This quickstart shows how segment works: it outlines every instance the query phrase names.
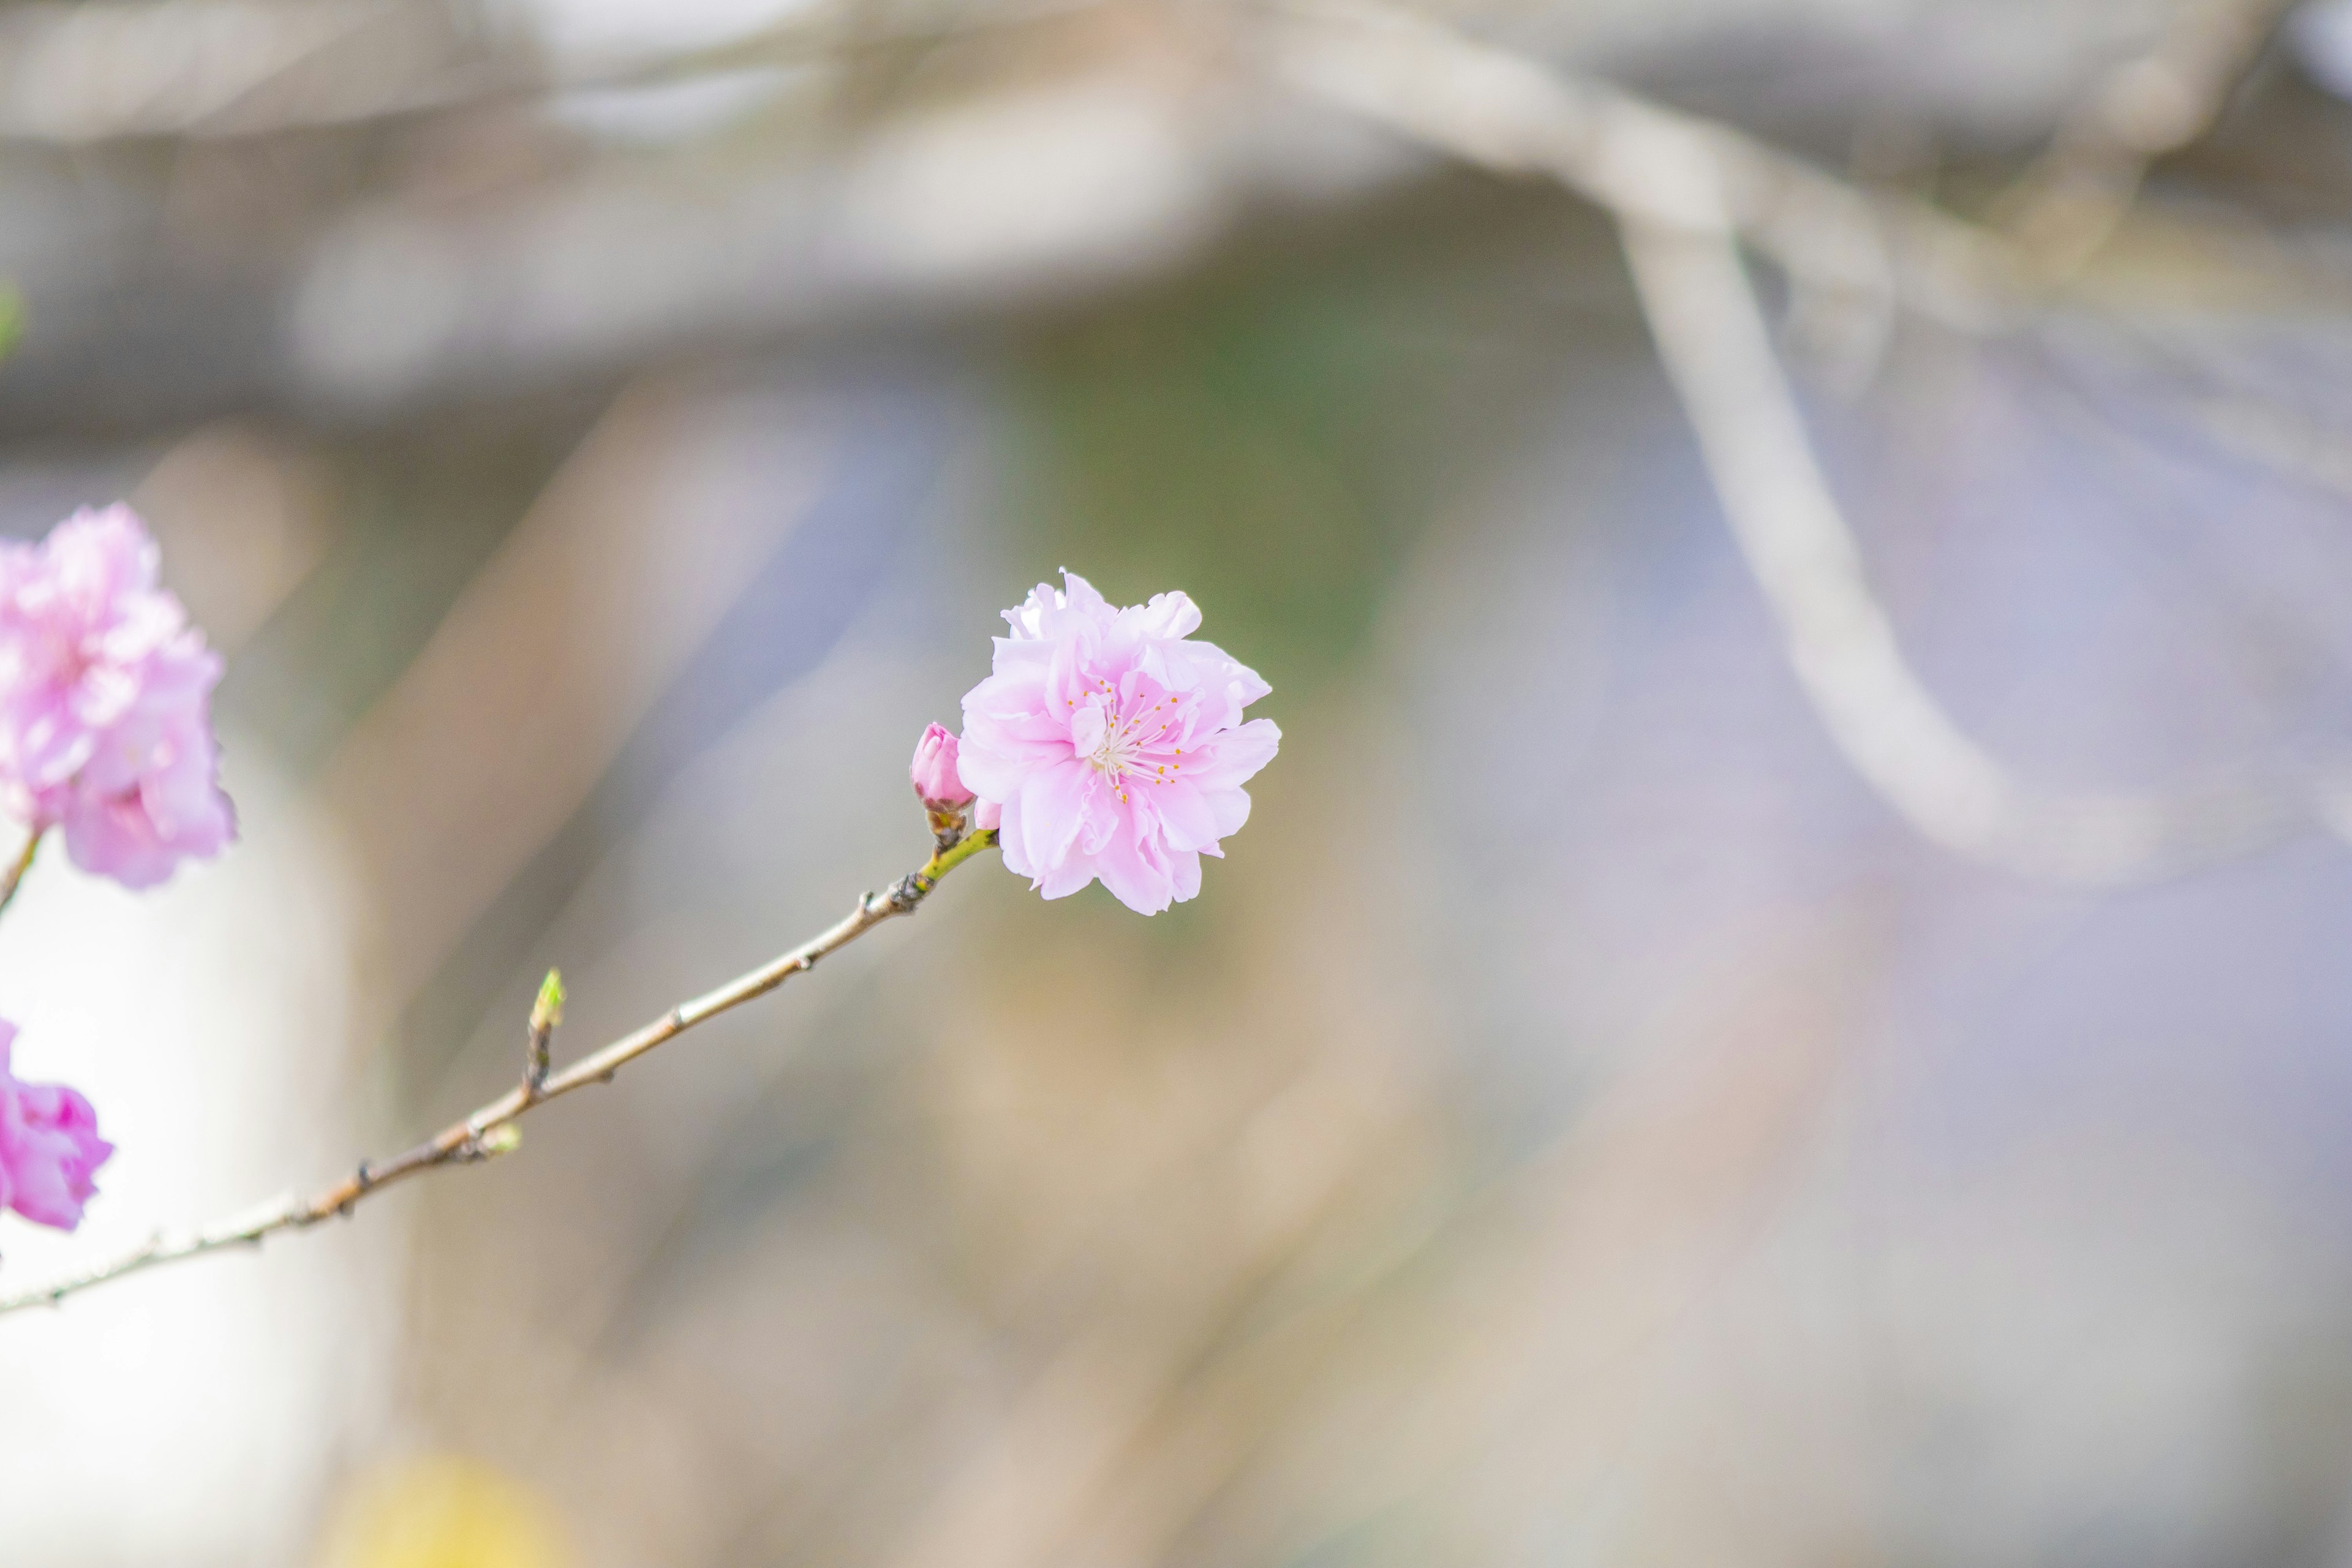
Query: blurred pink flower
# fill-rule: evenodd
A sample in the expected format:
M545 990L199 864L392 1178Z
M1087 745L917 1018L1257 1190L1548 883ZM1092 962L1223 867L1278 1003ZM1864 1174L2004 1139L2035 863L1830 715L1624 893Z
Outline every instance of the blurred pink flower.
M216 751L209 720L209 696L222 668L173 595L157 586L158 551L142 523L128 507L79 511L53 530L42 544L0 545L0 806L40 827L58 826L77 866L138 889L162 881L183 858L215 855L235 835L234 811L215 784Z
M68 1231L78 1227L86 1202L95 1194L94 1173L113 1153L113 1146L98 1136L95 1111L83 1095L65 1086L22 1083L14 1077L8 1061L16 1028L0 1019L0 1207L13 1208L27 1220Z
M1156 595L1147 605L1113 608L1085 580L1065 571L1065 592L1042 584L1006 617L1013 635L995 639L993 673L964 696L960 777L982 803L974 818L983 827L999 813L1003 859L1050 899L1073 894L1098 877L1119 901L1148 915L1198 894L1202 854L1222 855L1219 840L1242 827L1251 805L1243 785L1274 757L1281 736L1271 720L1242 721L1242 710L1271 689L1256 674L1209 643L1190 639L1202 616L1181 592Z
M914 753L910 772L915 793L927 805L952 809L960 808L973 800L972 793L961 784L958 765L959 738L935 721L927 727Z

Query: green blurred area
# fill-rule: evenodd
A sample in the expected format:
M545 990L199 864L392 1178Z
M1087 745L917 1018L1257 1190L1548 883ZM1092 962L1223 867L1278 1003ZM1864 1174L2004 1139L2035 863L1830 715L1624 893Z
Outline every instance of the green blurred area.
M1009 510L1034 560L1072 566L1118 603L1181 584L1208 609L1202 636L1241 648L1283 695L1348 676L1401 569L1453 494L1478 484L1503 447L1526 437L1565 356L1595 331L1634 331L1629 295L1592 289L1587 261L1611 244L1605 228L1565 201L1550 211L1472 178L1418 193L1351 231L1264 247L1118 310L1045 327L1024 341L1017 362L1024 446ZM1530 270L1528 257L1549 252L1568 258L1556 269Z

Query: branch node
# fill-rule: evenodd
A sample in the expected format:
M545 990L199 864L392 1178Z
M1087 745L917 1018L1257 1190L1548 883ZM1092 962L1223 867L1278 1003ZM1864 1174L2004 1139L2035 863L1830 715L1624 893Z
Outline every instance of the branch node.
M902 914L912 913L935 885L932 879L920 871L908 874L893 886L887 898L887 904L894 911Z

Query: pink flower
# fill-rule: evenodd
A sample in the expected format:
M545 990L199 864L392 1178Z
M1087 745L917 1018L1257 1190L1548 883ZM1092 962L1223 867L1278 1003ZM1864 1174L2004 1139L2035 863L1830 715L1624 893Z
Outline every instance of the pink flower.
M22 1083L13 1077L8 1060L16 1028L0 1019L0 1207L12 1208L29 1221L69 1231L77 1227L87 1202L95 1193L94 1173L113 1153L113 1146L98 1136L95 1111L83 1095L65 1086Z
M164 880L181 858L216 854L235 835L233 808L215 784L216 752L209 719L209 696L222 668L173 595L157 587L158 551L139 518L120 504L101 511L81 510L53 530L42 545L0 545L0 805L40 828L59 827L75 864L137 889Z
M1128 907L1149 915L1198 894L1202 854L1221 856L1220 839L1243 826L1251 805L1242 785L1276 755L1280 731L1270 720L1242 721L1242 710L1271 689L1256 674L1209 643L1190 639L1202 616L1183 593L1158 595L1147 605L1113 609L1087 581L1065 571L1066 592L1041 584L1022 605L1004 614L1013 635L995 639L993 674L964 696L961 779L982 802L974 821L984 827L999 814L1003 859L1050 899L1073 894L1097 878Z
M974 799L971 792L961 784L958 767L959 738L934 721L927 727L915 751L910 771L915 794L929 807L951 811L960 809Z

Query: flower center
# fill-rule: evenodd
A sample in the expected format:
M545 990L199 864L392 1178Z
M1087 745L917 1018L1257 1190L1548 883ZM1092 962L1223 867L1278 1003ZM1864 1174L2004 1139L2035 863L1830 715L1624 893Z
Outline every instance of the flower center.
M1146 737L1139 719L1118 720L1115 714L1108 716L1114 721L1107 724L1103 737L1087 759L1096 769L1116 780L1135 765Z
M1168 784L1181 771L1182 748L1171 748L1169 739L1186 710L1181 699L1154 686L1125 695L1124 700L1139 704L1131 714L1121 712L1122 693L1104 679L1099 695L1089 700L1088 727L1098 719L1101 728L1085 756L1122 803L1130 799L1128 791L1136 779L1153 785Z

